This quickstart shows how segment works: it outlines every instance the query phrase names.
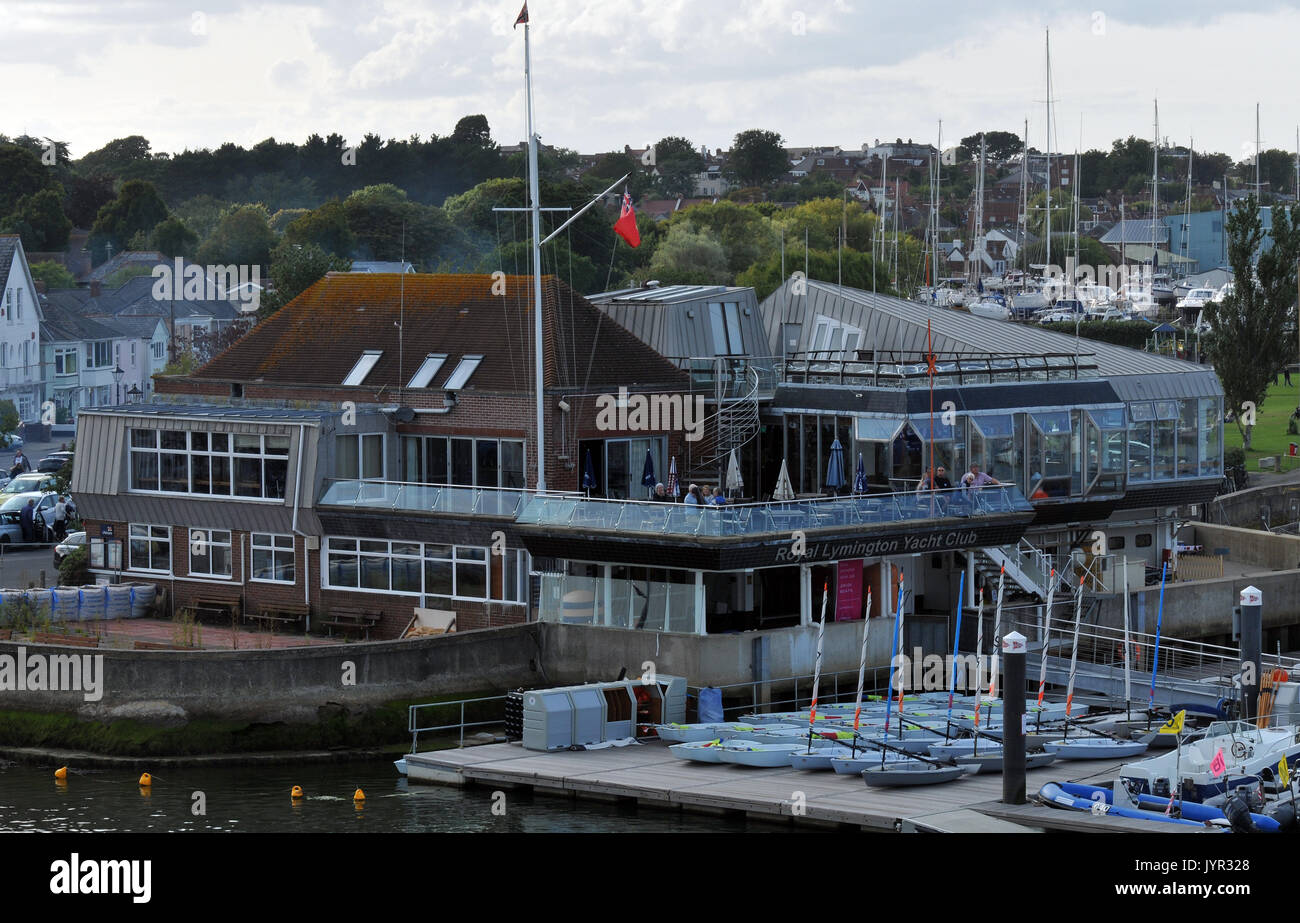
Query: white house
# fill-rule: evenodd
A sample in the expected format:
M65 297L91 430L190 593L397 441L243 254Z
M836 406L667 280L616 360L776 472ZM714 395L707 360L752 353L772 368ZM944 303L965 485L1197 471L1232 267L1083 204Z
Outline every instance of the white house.
M0 240L0 334L0 400L13 400L21 420L31 422L39 421L43 390L40 338L41 309L36 293L36 285L29 268L20 238L16 235L1 235Z

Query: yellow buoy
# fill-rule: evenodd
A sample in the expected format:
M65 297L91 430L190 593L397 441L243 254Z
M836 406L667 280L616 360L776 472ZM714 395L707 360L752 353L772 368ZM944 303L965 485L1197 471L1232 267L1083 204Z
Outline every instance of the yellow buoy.
M294 799L300 799L304 797L304 793L302 787L298 785L293 785L291 792L291 797Z
M68 771L66 765L57 769L54 774L55 779L62 780L66 779Z
M358 788L354 791L353 800L355 802L361 802L365 800L365 795L362 789Z
M147 771L140 776L138 783L141 787L149 787L152 783L152 777Z

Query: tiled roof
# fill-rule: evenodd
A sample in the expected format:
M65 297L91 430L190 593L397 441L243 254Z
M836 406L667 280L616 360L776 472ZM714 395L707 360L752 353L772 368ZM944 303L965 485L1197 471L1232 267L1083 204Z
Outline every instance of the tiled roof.
M4 290L7 286L9 272L12 265L14 253L17 249L20 238L16 235L0 235L0 297Z
M103 281L117 271L128 266L151 266L172 262L159 251L126 251L119 252L95 268L80 281L86 282L95 281Z
M380 350L383 354L360 386L369 391L404 387L429 353L448 356L428 387L439 390L466 354L485 356L466 387L485 391L526 392L532 385L532 277L500 276L507 295L493 295L494 277L481 274L398 274L330 273L195 373L192 378L234 381L258 381L338 387L365 350ZM546 387L682 386L685 375L563 283L549 276L543 278Z
M122 335L99 321L83 315L61 303L47 299L44 308L44 320L41 330L42 340L54 342L79 342L87 340L101 340L118 338Z
M105 290L98 296L93 296L85 289L56 291L49 294L49 301L90 316L138 316L182 319L193 316L210 317L220 320L232 320L242 315L239 305L225 300L154 300L153 291L156 280L151 276L140 276L130 279L118 288Z

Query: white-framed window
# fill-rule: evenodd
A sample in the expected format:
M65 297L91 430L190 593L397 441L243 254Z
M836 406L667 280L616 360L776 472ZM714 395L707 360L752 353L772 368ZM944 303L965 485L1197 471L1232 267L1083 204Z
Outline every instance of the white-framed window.
M329 589L346 589L370 592L482 601L490 600L508 603L523 603L527 597L528 563L526 551L508 548L506 555L492 555L488 547L331 537L326 539L325 551L326 563L322 571L322 587Z
M85 366L87 369L108 368L112 366L112 342L108 340L90 342L86 344L86 362Z
M251 533L251 580L259 582L294 583L296 579L294 537L290 535Z
M11 288L5 290L4 316L8 324L13 324L14 320L14 302L15 290Z
M165 343L161 342L153 342L151 345L152 357L156 360L163 360L165 353Z
M130 490L138 491L275 500L284 500L288 471L289 439L288 435L192 432L188 431L132 429L129 436Z
M385 475L384 452L384 434L335 435L336 477L346 479L369 479L382 480Z
M816 358L831 359L838 355L850 354L860 346L862 338L862 329L843 323L836 319L821 315L815 315L814 331L809 350L817 353Z
M231 531L223 530L199 529L191 528L189 532L189 570L191 575L229 578L232 574Z
M710 318L714 355L745 355L740 317L740 307L738 303L708 303L708 309Z
M15 288L15 320L21 321L23 314L23 288Z
M137 344L133 339L130 343L130 362L133 368L137 360Z
M76 347L56 347L54 353L55 375L75 375L78 370L78 358L79 352Z
M20 420L25 421L35 419L35 405L34 400L31 395L27 394L19 395L18 408Z
M169 526L129 523L129 559L128 566L130 570L171 573L171 532Z

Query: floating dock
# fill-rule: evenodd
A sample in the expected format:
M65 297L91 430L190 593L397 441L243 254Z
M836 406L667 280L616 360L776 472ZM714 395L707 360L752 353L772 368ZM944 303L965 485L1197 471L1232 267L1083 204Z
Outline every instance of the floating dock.
M789 769L754 769L732 765L696 763L675 758L661 741L586 751L541 752L526 750L517 742L406 755L408 780L415 782L533 790L540 794L625 801L653 807L742 815L758 819L884 832L995 833L1059 830L1110 832L1199 832L1197 828L1091 815L1032 804L1038 789L1048 781L1075 781L1105 786L1114 780L1123 760L1063 761L1027 773L1028 806L1001 805L1002 778L1000 773L970 775L946 784L913 788L871 789L856 775Z

